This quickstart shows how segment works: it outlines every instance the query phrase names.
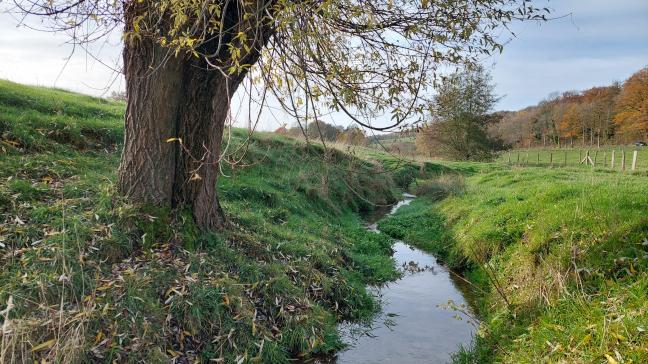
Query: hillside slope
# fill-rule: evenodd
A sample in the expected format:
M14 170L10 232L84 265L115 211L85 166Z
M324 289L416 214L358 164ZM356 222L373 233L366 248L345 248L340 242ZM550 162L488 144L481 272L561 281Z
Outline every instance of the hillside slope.
M512 168L492 164L463 177L459 176L419 182L418 193L425 195L380 224L381 230L437 254L450 266L465 273L481 293L480 313L483 319L476 347L457 356L456 361L463 363L505 362L510 363L556 362L561 363L648 363L648 203L648 176L576 169Z
M0 312L0 321L5 328L0 349L0 362L46 361L87 362L191 362L200 361L284 363L290 358L308 356L341 348L334 323L342 319L367 319L378 307L365 288L365 284L384 282L398 276L392 265L390 237L365 231L356 213L395 200L395 186L389 173L378 166L337 151L329 151L260 132L247 142L246 134L238 129L233 132L228 161L239 160L235 166L225 165L219 188L231 225L226 231L208 234L198 232L187 213L129 204L116 196L114 182L119 159L124 105L57 90L27 87L0 80Z

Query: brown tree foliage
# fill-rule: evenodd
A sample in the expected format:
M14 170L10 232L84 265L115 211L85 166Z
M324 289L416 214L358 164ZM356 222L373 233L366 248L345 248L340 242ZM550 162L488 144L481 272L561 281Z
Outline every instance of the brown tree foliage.
M538 104L515 112L502 112L502 117L499 122L489 127L489 134L500 138L507 144L517 147L590 145L631 143L635 141L648 139L648 66L637 72L622 84L616 83L609 86L595 87L582 91L571 91L552 95Z
M618 133L626 139L631 138L648 138L648 66L633 75L625 83L616 103L616 114L613 121L618 128Z
M368 141L366 135L364 131L357 127L350 127L338 134L337 140L338 142L350 145L363 146L367 145Z

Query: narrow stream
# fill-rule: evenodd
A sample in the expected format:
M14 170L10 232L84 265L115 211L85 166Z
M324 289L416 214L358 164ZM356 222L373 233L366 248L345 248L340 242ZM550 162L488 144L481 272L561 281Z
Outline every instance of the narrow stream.
M404 273L402 278L385 286L371 288L380 299L382 310L369 326L357 324L342 324L338 327L345 341L350 344L349 348L320 363L373 363L446 363L451 361L451 354L459 349L460 345L469 346L476 328L473 311L470 305L470 290L466 282L437 262L434 256L412 247L401 241L396 241L393 247L396 264ZM377 212L368 218L368 230L378 231L377 221L393 213L401 207L410 203L415 196L405 194L403 200L389 209Z

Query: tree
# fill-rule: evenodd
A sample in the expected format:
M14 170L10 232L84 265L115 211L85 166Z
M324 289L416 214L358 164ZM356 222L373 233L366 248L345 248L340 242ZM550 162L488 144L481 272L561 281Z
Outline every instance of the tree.
M347 128L338 135L337 140L338 142L350 145L363 146L367 146L368 142L365 132L356 126L352 126Z
M360 125L378 130L386 130L418 122L425 113L438 68L445 65L476 61L479 56L502 50L501 30L514 20L545 19L544 11L533 6L529 0L419 0L332 0L310 1L273 0L15 0L19 10L26 14L49 17L52 29L70 32L75 43L91 42L116 29L124 31L123 67L126 79L127 105L125 120L125 141L118 181L119 192L136 202L191 209L198 225L206 229L222 227L224 220L216 189L218 165L222 161L221 144L233 95L246 78L262 90L262 101L269 92L300 122L313 122L324 111L340 111ZM371 121L383 113L391 117L393 124L378 127Z
M493 123L488 126L488 133L491 138L500 139L507 145L514 146L524 146L528 145L530 135L532 134L532 121L535 114L535 110L532 106L515 112L499 112L500 118L498 122Z
M577 138L579 134L579 130L581 129L581 118L579 109L578 104L571 102L573 103L567 103L564 108L558 121L558 129L561 134L564 138L571 139Z
M342 128L319 120L318 121L305 125L295 125L287 131L287 134L294 137L305 137L310 140L332 141L336 141L339 135L343 130Z
M487 131L488 125L494 122L500 117L496 114L490 114L498 99L495 95L491 77L482 66L473 66L453 74L442 82L433 103L433 110L434 120L417 135L416 143L419 148L425 152L463 160L484 160L492 158L492 151L501 146L501 142L490 137Z
M648 66L632 75L623 85L622 89L619 95L616 107L616 113L614 117L614 122L621 134L628 140L633 137L648 138Z

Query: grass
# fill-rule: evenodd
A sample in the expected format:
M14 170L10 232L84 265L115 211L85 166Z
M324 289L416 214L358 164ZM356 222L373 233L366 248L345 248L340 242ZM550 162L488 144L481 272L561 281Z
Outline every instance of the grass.
M642 363L648 360L648 177L639 174L631 175L571 168L560 169L512 168L493 163L466 177L464 190L457 181L433 181L442 186L448 198L438 201L438 187L428 189L433 193L424 196L380 224L381 230L436 254L452 268L463 271L468 279L482 290L479 309L483 320L474 348L458 353L454 361L466 363L501 362L519 363L544 362L575 362Z
M117 197L114 186L122 139L122 104L51 89L36 88L0 81L0 304L0 323L3 327L0 362L131 362L200 361L286 363L292 358L308 357L342 348L335 326L341 320L367 320L379 307L365 287L397 278L391 255L391 238L365 230L358 214L396 199L397 188L391 173L380 165L334 150L327 150L270 134L258 133L250 142L247 154L238 156L247 168L225 167L218 187L232 226L222 233L199 233L187 212L134 205ZM235 129L232 143L245 143L245 133Z
M282 363L332 352L343 346L335 327L340 320L368 320L379 307L365 285L383 283L397 277L390 254L392 241L387 235L365 231L358 214L395 200L399 188L408 188L421 197L380 224L381 230L436 254L450 267L462 271L480 292L479 311L483 320L474 348L457 353L456 362L576 362L639 363L648 361L648 218L648 179L643 172L613 173L600 167L531 168L482 163L410 161L367 148L329 149L259 132L251 139L247 153L231 157L241 159L243 168L226 166L218 188L232 227L219 233L200 233L187 212L132 205L115 194L114 181L123 139L121 122L125 105L58 90L28 87L0 80L0 322L3 332L0 344L0 362L132 362L201 361ZM247 138L243 131L233 130L233 143L240 146Z
M648 170L648 147L622 146L618 146L614 147L606 146L598 148L594 146L590 148L574 148L548 149L538 148L513 150L509 152L502 152L497 159L498 162L516 165L535 166L550 167L548 166L561 167L565 166L572 167L579 167L585 169L592 169L591 165L580 164L586 155L588 150L596 169L610 171L621 171L622 159L622 151L624 151L626 160L625 165L626 171L631 171L633 152L637 151L637 158L636 171L644 171ZM614 167L611 166L612 158L612 151L614 151Z

